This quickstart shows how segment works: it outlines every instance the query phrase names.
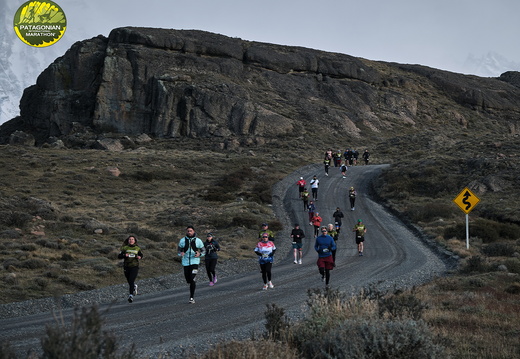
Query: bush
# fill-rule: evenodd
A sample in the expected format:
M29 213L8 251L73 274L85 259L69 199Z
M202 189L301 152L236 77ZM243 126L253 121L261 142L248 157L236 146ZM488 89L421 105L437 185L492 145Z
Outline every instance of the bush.
M454 210L453 206L443 203L430 203L427 205L420 205L410 206L408 210L404 214L413 222L417 222L421 221L425 222L429 222L439 218L449 218L454 214Z
M444 349L438 344L427 326L424 322L411 319L410 315L418 317L424 307L413 294L401 294L391 300L393 295L386 296L377 291L368 289L362 292L357 296L346 299L340 292L328 290L322 293L309 291L309 297L310 315L290 329L291 346L299 349L302 358L437 358L444 358ZM414 309L405 309L406 305L411 305ZM384 319L392 316L391 320Z
M482 248L483 253L491 257L505 256L509 257L513 255L515 252L515 246L511 244L507 243L492 243L487 245Z
M76 309L70 326L58 322L53 326L47 326L45 336L41 341L44 358L67 359L100 358L108 359L117 358L136 358L134 345L124 353L118 354L118 346L114 335L105 331L102 329L103 321L96 307L94 306L90 308L82 308L81 312Z
M463 266L460 270L463 273L470 273L474 272L483 273L490 271L490 267L484 259L479 256L473 256L469 258L468 258Z
M279 307L274 304L267 304L267 309L265 313L266 322L265 327L267 331L266 339L276 340L280 340L287 331L290 325L284 309Z

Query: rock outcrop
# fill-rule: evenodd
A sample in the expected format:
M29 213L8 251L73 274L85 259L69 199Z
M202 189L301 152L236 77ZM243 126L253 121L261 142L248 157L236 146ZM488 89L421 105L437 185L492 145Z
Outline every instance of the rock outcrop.
M406 65L371 61L346 55L303 48L252 42L201 31L126 27L114 29L107 39L102 36L76 43L41 74L35 85L26 89L20 104L21 115L0 127L0 143L8 143L10 134L16 130L32 134L39 145L51 138L60 138L69 144L88 143L77 138L86 133L116 133L136 136L142 134L163 138L189 137L194 138L273 138L286 136L312 134L316 126L324 127L343 135L356 137L409 128L429 128L441 125L456 131L468 128L478 120L493 123L493 131L506 135L519 133L520 91L518 73L507 73L496 79L457 74L416 65Z

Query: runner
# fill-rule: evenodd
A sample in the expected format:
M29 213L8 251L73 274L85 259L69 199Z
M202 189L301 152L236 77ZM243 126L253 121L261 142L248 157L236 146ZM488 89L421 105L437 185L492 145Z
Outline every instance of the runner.
M300 177L296 184L298 186L299 194L299 198L303 197L302 196L303 191L305 190L306 182L303 178L304 177Z
M268 233L270 242L275 240L275 233L271 230L269 228L268 223L262 223L261 228L258 235L258 239L262 239L261 238L264 233Z
M324 159L324 162L325 176L328 176L329 174L329 169L331 162L332 159L326 156Z
M303 200L304 211L306 211L308 209L309 201L309 193L307 189L308 188L304 188L304 190L301 195L301 199Z
M364 236L367 230L361 219L358 219L357 223L354 227L352 231L356 233L356 243L358 247L358 252L359 256L363 256L364 244Z
M321 235L316 238L315 245L314 247L318 255L317 265L322 279L328 287L330 280L330 272L334 267L334 263L332 255L332 251L336 251L336 245L332 237L327 234L327 230L324 226L321 230Z
M320 225L321 227L322 218L320 217L318 212L315 212L315 213L311 221L311 222L314 227L314 237L317 237L319 233Z
M179 240L178 249L178 255L182 257L182 261L181 261L184 271L184 276L186 281L190 286L190 295L189 304L195 304L194 296L196 287L196 275L197 275L201 257L205 255L205 249L204 244L201 239L197 237L193 226L188 226L186 229L186 236Z
M271 270L274 259L274 255L276 248L273 242L269 240L269 233L264 233L260 241L255 248L254 251L259 257L259 261L262 277L264 283L263 290L267 290L269 288L275 288L271 281L272 277Z
M290 236L291 236L292 240L292 244L294 255L294 264L302 264L302 240L305 236L304 232L303 231L299 226L299 224L295 224Z
M312 180L310 182L311 186L311 190L312 196L314 201L317 201L318 193L319 180L318 180L316 175L314 175Z
M346 160L345 163L341 165L340 170L341 170L342 178L346 178L346 175L348 168Z
M212 286L217 283L216 267L218 260L218 256L217 252L220 251L220 247L217 241L213 237L212 233L208 233L206 237L207 237L206 241L204 242L204 246L206 251L205 262L206 271L209 279L209 286Z
M309 225L312 225L312 220L314 216L316 207L313 201L311 200L309 204L307 210L308 208Z
M370 154L368 150L369 149L366 149L363 154L362 156L364 160L366 166L367 164L368 166Z
M127 280L129 287L129 293L128 302L132 303L136 294L137 296L137 286L135 283L138 274L139 268L139 260L143 258L143 254L140 248L137 244L137 237L131 235L125 239L125 240L118 256L119 259L123 259L123 266L124 274Z
M336 244L337 242L339 234L339 233L335 228L333 224L328 224L327 227L328 235L331 236L334 240ZM334 263L334 267L335 266L336 250L336 249L332 251L332 255Z
M357 194L356 189L355 191L354 187L350 187L348 196L349 196L351 211L354 211L355 209L355 202Z
M342 224L342 218L344 218L344 216L342 212L338 206L333 214L333 216L335 224L336 232L339 234Z

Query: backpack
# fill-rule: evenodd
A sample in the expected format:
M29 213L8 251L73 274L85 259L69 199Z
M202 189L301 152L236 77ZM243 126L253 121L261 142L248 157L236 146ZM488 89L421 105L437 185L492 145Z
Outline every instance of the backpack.
M190 247L190 243L191 245L191 249L195 252L199 251L199 250L196 246L196 237L191 238L191 239L187 237L184 237L185 243L185 245L183 249L183 252L186 253Z

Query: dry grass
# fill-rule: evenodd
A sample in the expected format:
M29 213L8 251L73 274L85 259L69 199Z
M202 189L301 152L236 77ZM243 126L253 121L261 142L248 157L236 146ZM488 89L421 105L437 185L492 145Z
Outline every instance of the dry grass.
M117 255L122 242L130 232L136 234L145 254L139 278L153 277L178 271L179 263L175 261L178 241L187 225L194 225L200 235L211 230L221 241L221 259L236 258L250 258L260 223L267 221L276 224L276 220L266 199L270 200L271 186L289 172L305 162L305 158L289 163L275 152L226 152L214 151L209 148L189 149L199 143L192 140L181 150L158 143L151 147L116 153L91 150L74 150L42 149L4 146L0 148L0 157L4 170L0 179L0 244L2 257L0 271L0 289L3 303L63 294L125 282ZM207 194L221 183L228 183L230 178L241 179L232 186L218 188L230 198L224 201L215 202L206 198ZM117 177L110 174L109 168L117 168L121 173ZM103 233L94 233L100 228ZM258 196L264 192L269 195Z
M429 324L433 331L444 337L447 343L447 351L454 358L510 358L517 357L520 352L520 344L518 340L520 333L519 325L520 319L520 297L518 293L510 294L506 289L518 282L518 277L502 273L487 273L465 276L458 276L440 279L420 288L417 293L418 297L430 307L424 312L424 318Z

